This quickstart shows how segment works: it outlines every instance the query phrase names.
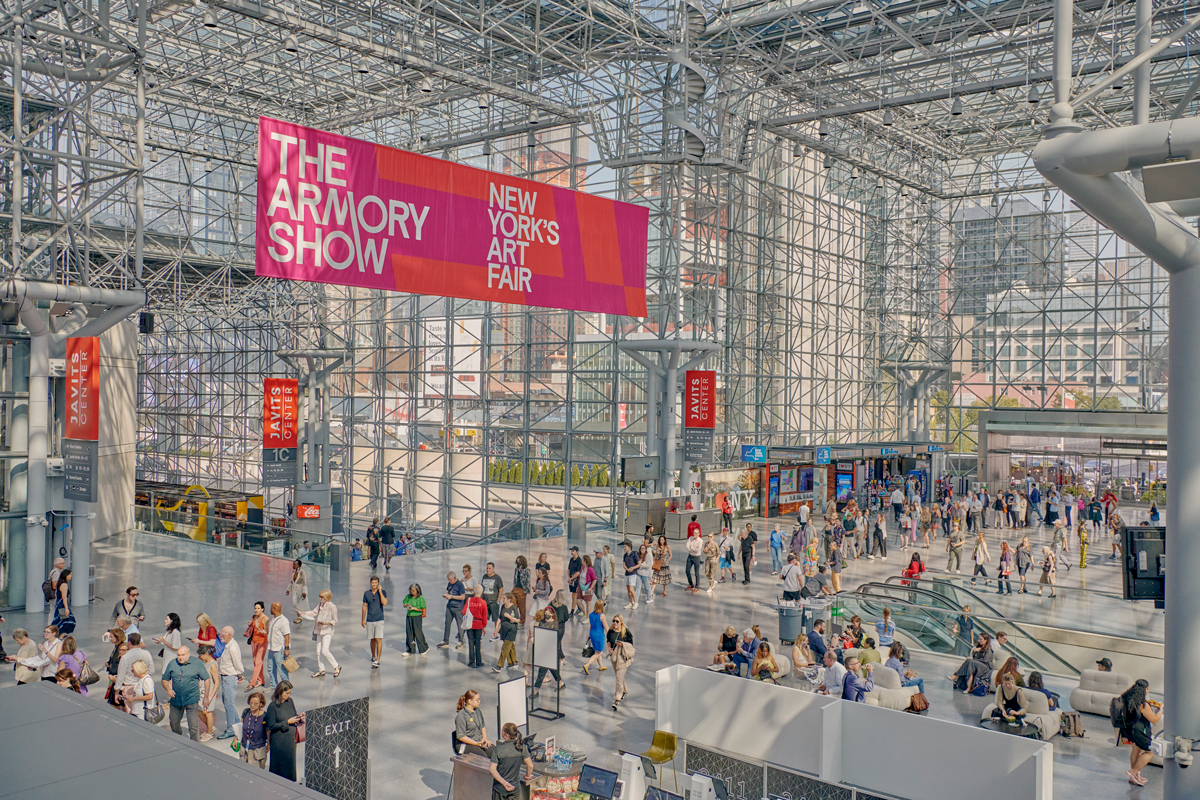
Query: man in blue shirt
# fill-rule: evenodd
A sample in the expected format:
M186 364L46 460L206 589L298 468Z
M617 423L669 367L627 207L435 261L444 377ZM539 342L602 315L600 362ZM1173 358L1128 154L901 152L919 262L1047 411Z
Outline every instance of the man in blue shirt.
M866 665L865 669L867 676L864 680L860 675L860 663L858 657L849 657L846 666L846 674L843 679L843 685L842 698L854 702L865 702L865 694L874 690L872 674L874 664L870 663Z
M751 677L749 673L751 665L761 643L752 629L745 629L743 633L739 648L731 657L731 661L735 664L740 677L742 664L746 665L747 677Z
M387 593L380 588L378 576L372 575L370 579L370 588L363 594L362 625L367 631L372 658L372 668L379 668L382 653L384 618L384 608L388 603Z
M825 629L825 620L817 620L814 624L814 629L808 632L807 637L810 650L817 658L823 659L827 649L823 637Z
M463 608L466 597L466 589L464 584L459 581L455 572L448 572L447 577L448 584L443 597L448 600L447 605L443 641L437 646L442 649L448 649L452 620L457 626L458 643L456 649L464 648L463 619Z
M1040 505L1042 498L1040 491L1036 483L1034 483L1029 494L1029 500L1032 506L1033 512L1037 515L1038 521L1038 526L1042 525L1043 517Z
M186 644L176 650L176 659L168 664L161 681L169 699L169 712L170 726L173 732L181 735L181 721L186 712L190 738L199 743L199 719L198 715L202 684L208 690L211 679L206 665L198 659L194 660L190 659L190 649Z

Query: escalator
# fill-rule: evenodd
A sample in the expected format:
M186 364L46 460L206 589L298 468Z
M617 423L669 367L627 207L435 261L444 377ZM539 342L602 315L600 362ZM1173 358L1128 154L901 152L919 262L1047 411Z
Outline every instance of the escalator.
M1080 670L1017 623L1004 617L985 601L973 595L963 603L929 587L875 582L861 585L855 592L839 594L837 602L841 607L844 621L857 613L864 621L864 626L870 628L873 620L880 618L885 607L890 608L898 635L912 648L938 654L966 657L970 646L955 634L956 622L962 614L961 605L970 605L976 631L994 636L998 630L1007 633L1009 639L1005 649L1018 659L1023 671L1036 670L1049 674L1078 677Z

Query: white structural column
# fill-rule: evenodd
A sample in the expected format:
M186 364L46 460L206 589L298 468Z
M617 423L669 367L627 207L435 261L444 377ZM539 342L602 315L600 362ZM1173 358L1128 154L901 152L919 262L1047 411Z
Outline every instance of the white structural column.
M32 317L39 314L35 308L22 314L22 320L31 333L31 347L29 387L26 536L26 570L25 603L26 611L43 611L44 601L41 585L48 571L46 563L47 499L47 463L49 439L48 422L48 402L50 343L49 329L39 315L35 322ZM40 322L42 328L35 333L31 326Z
M1165 677L1165 736L1170 740L1183 736L1185 746L1200 738L1200 684L1194 680L1194 666L1200 662L1200 582L1188 578L1200 571L1200 517L1184 505L1200 494L1200 371L1200 316L1194 312L1200 305L1200 240L1186 221L1165 204L1149 204L1128 171L1176 159L1200 157L1200 119L1177 120L1090 132L1073 122L1068 86L1057 87L1052 123L1032 156L1039 171L1089 213L1170 273L1169 402L1168 410L1170 490L1167 497ZM1181 769L1174 759L1165 763L1164 798L1200 798L1200 770ZM1069 0L1056 0L1055 73L1069 74L1070 42ZM1139 1L1139 17L1148 12Z

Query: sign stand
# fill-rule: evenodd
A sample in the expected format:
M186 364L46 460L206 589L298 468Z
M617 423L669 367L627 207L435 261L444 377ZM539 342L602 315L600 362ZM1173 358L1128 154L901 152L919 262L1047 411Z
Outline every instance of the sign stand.
M538 670L542 668L553 670L559 674L559 680L554 681L556 697L554 710L543 708L539 705L534 707L532 689L528 697L529 709L526 716L532 716L547 720L556 720L566 716L561 711L561 689L558 685L561 681L561 665L557 658L558 650L557 629L535 628L533 643L534 654L533 661L533 669Z
M369 727L369 699L365 697L337 704L310 709L306 714L305 770L305 785L338 800L367 800L370 796L370 761L368 755Z

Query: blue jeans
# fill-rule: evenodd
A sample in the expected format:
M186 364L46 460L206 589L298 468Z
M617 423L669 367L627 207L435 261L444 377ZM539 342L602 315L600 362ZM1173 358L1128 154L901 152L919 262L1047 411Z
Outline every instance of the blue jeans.
M653 593L651 581L652 575L643 575L639 573L638 576L640 584L645 593L647 602L651 600L653 596ZM635 599L638 593L635 590Z
M232 725L240 720L236 706L236 691L238 683L238 675L221 675L220 679L221 687L221 697L226 717L224 732L233 733Z
M274 689L280 681L289 679L289 674L283 666L284 654L283 650L276 651L268 650L266 659L265 668L266 685L270 689Z
M771 546L772 571L776 573L782 569L783 562L782 553L782 548L780 547Z
M924 692L924 687L923 678L909 678L902 679L902 686L905 687L917 686L922 695Z

